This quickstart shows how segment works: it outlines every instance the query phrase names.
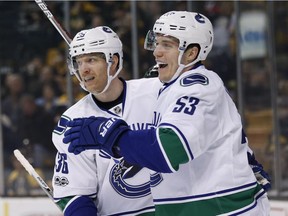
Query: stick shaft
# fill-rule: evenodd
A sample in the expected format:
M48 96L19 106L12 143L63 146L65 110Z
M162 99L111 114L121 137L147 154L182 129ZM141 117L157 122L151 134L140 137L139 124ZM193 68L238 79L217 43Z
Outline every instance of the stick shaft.
M47 17L56 29L60 34L67 44L69 45L71 42L72 41L71 38L64 29L57 21L54 17L50 10L48 8L46 4L43 0L35 0L35 1L43 12Z
M42 179L29 162L17 148L15 151L14 149L14 154L15 156L21 164L26 170L37 182L42 189L53 202L54 204L53 192L43 179ZM56 204L58 208L60 207Z

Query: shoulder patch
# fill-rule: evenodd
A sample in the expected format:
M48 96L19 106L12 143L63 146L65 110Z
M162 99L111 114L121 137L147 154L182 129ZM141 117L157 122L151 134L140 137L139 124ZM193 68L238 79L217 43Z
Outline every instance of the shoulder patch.
M199 74L197 73L195 74L191 74L185 77L180 80L180 85L184 87L186 86L190 86L196 84L208 85L209 83L209 79L205 76L203 74Z
M67 121L70 121L71 119L70 117L63 115L62 115L58 122L57 126L54 128L53 132L59 135L63 134L65 132L66 128Z

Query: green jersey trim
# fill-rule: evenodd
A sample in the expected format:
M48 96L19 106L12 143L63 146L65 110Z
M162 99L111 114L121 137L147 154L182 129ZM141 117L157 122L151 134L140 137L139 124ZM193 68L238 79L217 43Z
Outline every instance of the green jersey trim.
M186 163L190 160L185 150L181 141L175 132L170 128L159 128L159 135L160 141L165 152L170 162L170 163L175 170L179 170L179 165L182 164Z
M76 196L70 196L68 197L63 198L56 202L56 203L60 208L62 211L64 210L68 202Z
M247 211L252 208L256 205L256 199L264 193L260 185L257 184L257 186L253 188L233 194L202 200L197 200L197 201L167 204L156 204L155 208L156 208L157 215L173 216L177 215L178 216L197 215L206 216L212 216L224 214L234 214L241 211Z

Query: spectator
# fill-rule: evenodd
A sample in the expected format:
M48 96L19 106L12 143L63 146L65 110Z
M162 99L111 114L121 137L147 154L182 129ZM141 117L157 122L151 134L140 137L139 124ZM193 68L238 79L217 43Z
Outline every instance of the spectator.
M44 83L41 90L42 94L41 97L36 98L36 101L35 101L38 106L43 107L44 110L51 115L54 121L55 126L56 125L62 112L67 108L65 104L60 104L59 100L59 96L58 98L55 93L55 89L53 85L49 83Z
M58 79L59 81L59 76L51 66L45 65L40 69L39 74L37 77L37 81L34 82L34 87L32 93L36 98L41 96L42 94L42 90L44 85L50 85L52 89L53 88L55 95L55 96L59 96L62 92L61 88L59 87L60 85Z
M33 157L33 162L36 167L43 167L46 162L50 164L52 159L55 155L53 145L51 139L51 134L54 128L54 124L53 117L48 113L44 109L44 108L37 105L33 96L25 94L21 99L21 113L18 124L19 126L18 130L20 141L21 139L23 147L27 148L28 152L27 153L32 159Z
M9 158L12 153L14 149L20 146L21 142L18 136L18 130L19 126L18 124L21 113L20 99L22 95L25 90L23 79L20 74L7 74L5 81L5 86L7 90L8 95L5 95L2 104L1 122L3 127L3 133L4 153L5 161L7 166L11 168L10 160Z

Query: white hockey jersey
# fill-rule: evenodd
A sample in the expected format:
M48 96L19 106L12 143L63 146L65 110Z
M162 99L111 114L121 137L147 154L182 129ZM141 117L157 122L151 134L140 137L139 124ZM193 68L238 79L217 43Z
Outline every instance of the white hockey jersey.
M259 198L267 195L257 183L254 175L247 162L247 143L242 131L242 126L240 116L232 100L228 94L221 80L217 74L208 70L203 65L184 73L173 84L164 85L159 94L156 111L159 120L157 124L157 139L164 157L173 173L161 173L163 181L159 184L151 188L156 210L156 215L175 216L201 215L205 216L246 214L247 215L267 215L257 213L253 214L248 212L254 211L259 205ZM175 139L170 139L162 132L168 130L177 135ZM181 159L183 163L179 165Z
M92 95L89 94L67 110L63 114L57 126L53 132L53 142L58 151L55 161L55 166L53 180L54 197L56 201L64 197L68 197L76 195L88 195L96 198L96 203L98 211L98 216L119 215L140 215L143 213L154 212L154 207L150 189L150 171L145 168L141 168L128 164L122 159L115 161L108 155L101 151L95 150L87 150L77 155L68 152L68 145L63 143L64 133L66 129L65 125L66 121L72 119L80 117L98 116L105 117L118 117L124 119L128 124L132 130L147 129L151 127L153 106L155 106L158 90L162 85L157 77L148 79L132 80L124 82L124 99L122 103L108 110L101 110L94 101ZM158 182L157 177L153 181Z

